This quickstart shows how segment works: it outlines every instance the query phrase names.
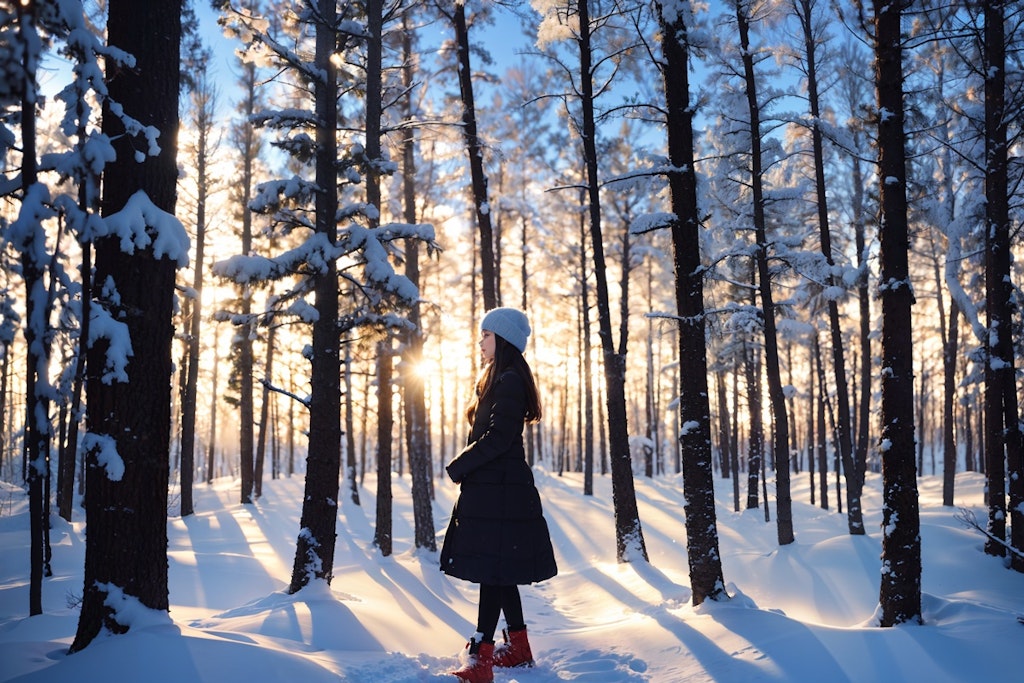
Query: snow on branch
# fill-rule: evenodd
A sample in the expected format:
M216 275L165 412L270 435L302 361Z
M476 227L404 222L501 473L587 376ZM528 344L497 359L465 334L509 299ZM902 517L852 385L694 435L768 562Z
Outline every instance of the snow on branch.
M87 341L90 348L103 338L109 342L105 355L105 364L100 378L102 383L110 385L113 381L128 382L127 368L129 360L134 354L129 331L125 323L114 318L109 309L118 306L120 299L112 279L108 277L101 290L101 295L96 304L90 307L90 318L89 333Z
M288 205L299 205L311 202L319 188L315 183L306 180L294 174L291 178L274 180L261 183L257 186L255 197L251 200L249 206L252 210L262 213L280 209ZM302 222L309 227L314 227L307 221Z
M336 259L344 252L341 248L331 244L325 234L315 232L302 244L273 258L256 255L236 255L215 263L213 267L214 274L240 284L280 279L304 271L323 272L328 262Z
M105 471L107 478L111 481L122 481L125 469L125 464L118 452L115 439L109 435L89 432L84 435L81 444L82 451L93 455L99 467Z
M260 381L260 382L267 390L284 395L293 399L303 406L308 409L311 401L309 396L303 397L277 386L272 383L264 376Z
M634 220L630 228L630 233L634 235L638 235L669 227L677 220L676 213L656 212L641 215Z
M1019 557L1024 558L1024 552L1016 548L1008 543L1003 539L996 536L986 529L981 526L972 510L962 507L954 514L954 518L967 528L971 528L979 532L991 540L1002 546L1010 553Z
M164 211L152 203L145 191L141 190L132 195L121 210L103 218L103 227L97 230L97 237L119 237L122 251L132 255L136 249L152 248L155 258L172 258L181 268L188 264L190 240L184 227L174 215Z
M46 263L51 259L46 251L45 239L40 239L38 232L42 223L55 215L50 203L50 194L48 189L43 183L35 183L25 191L17 218L10 223L4 240L35 263L40 264ZM27 252L31 249L32 253Z

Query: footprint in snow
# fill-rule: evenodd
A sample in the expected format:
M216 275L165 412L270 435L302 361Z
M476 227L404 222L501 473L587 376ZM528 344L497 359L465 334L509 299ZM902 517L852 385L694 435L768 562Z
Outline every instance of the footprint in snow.
M647 669L647 663L631 654L598 649L578 650L560 650L556 649L543 652L543 661L536 666L528 669L495 670L495 683L554 683L564 681L573 681L579 683L637 683L649 680L645 673Z

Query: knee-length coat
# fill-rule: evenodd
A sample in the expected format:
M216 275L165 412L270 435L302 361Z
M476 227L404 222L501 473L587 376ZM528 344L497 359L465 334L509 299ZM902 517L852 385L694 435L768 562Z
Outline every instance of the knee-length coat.
M441 570L449 575L476 583L502 585L524 585L554 577L557 569L549 533L531 468L526 461L522 437L527 404L525 382L515 370L504 370L489 395L480 400L466 448L447 465L446 470L453 481L460 484L460 495L455 504L440 555Z

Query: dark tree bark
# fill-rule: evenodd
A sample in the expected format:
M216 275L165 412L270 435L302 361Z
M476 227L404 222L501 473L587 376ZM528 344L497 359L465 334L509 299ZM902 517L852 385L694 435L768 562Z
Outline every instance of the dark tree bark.
M393 415L392 410L392 352L390 338L377 344L377 405L377 448L376 467L377 471L376 514L374 543L380 550L383 557L391 556L393 547L392 528L392 488L391 484Z
M476 218L480 239L481 276L484 310L489 310L499 305L496 284L494 242L488 193L488 180L483 167L483 150L478 137L470 56L470 46L464 2L455 2L452 19L455 31L458 56L458 75L463 108L462 118L463 134L466 143L470 166L472 191Z
M688 89L689 51L685 18L677 13L667 15L662 5L657 4L664 60L663 71L666 97L669 161L673 171L668 175L674 219L671 226L674 253L675 295L677 308L681 383L679 404L681 427L678 438L681 445L688 557L693 605L699 605L706 599L718 600L726 597L718 542L714 495L709 397L708 393L703 286L704 268L700 260L699 217L696 189L692 120L693 112Z
M875 77L878 112L878 143L881 212L879 297L882 304L881 433L880 446L883 482L882 557L883 569L880 588L881 626L891 626L921 619L921 555L918 493L916 484L912 318L913 295L909 277L909 242L906 192L907 182L904 121L901 20L905 2L892 3L887 0L873 0L875 36Z
M954 254L959 254L960 236L948 234L949 246L945 254L947 266L943 267L940 248L933 248L934 258L933 266L936 288L936 298L942 354L943 380L942 418L943 456L943 505L952 507L954 499L955 476L958 464L955 419L955 402L957 389L960 309L955 296L950 296L950 306L947 319L943 289L949 287L947 278L956 279L960 270L953 261ZM942 205L944 212L943 220L949 225L953 225L956 215L956 192L954 186L954 174L953 151L951 145L945 145L940 155ZM949 122L943 121L938 123L938 139L949 139ZM945 79L944 71L939 73L938 87L941 95Z
M659 427L660 423L657 396L660 388L659 375L655 365L654 342L654 324L652 319L648 318L646 326L646 339L645 343L646 359L646 374L644 404L645 420L645 433L647 442L645 446L645 476L652 477L656 469L660 474L661 464L659 442ZM646 307L648 311L654 310L652 291L653 287L652 262L654 258L647 258L646 266L647 294ZM729 468L724 467L726 473Z
M1010 516L1013 547L1024 552L1024 468L1022 464L1023 443L1018 412L1012 331L1013 319L1013 287L1011 275L1010 215L1009 211L1006 80L1005 0L986 0L982 5L985 16L984 40L985 86L985 202L986 220L985 253L987 336L988 361L985 365L986 480L989 497L988 540L985 547L987 553L1004 557L1006 550L996 539L1005 539L1007 512ZM1014 569L1024 572L1024 558L1015 553L1011 561ZM1009 477L1009 511L1006 502L1006 481Z
M850 167L850 211L852 215L850 228L854 235L857 265L859 276L856 283L859 317L857 353L852 355L856 369L856 359L860 358L860 372L853 371L852 382L860 389L856 394L856 437L854 441L854 465L859 482L864 480L870 436L870 410L872 394L871 307L871 294L869 287L868 245L866 235L865 181L861 155L856 152L848 156ZM845 110L848 130L855 150L863 149L864 121L863 110L867 105L869 82L863 76L869 67L858 49L843 49L840 58L845 65L837 85Z
M815 332L813 340L813 359L816 377L819 389L816 415L817 453L820 475L819 487L820 493L821 509L829 509L828 486L828 435L826 417L829 412L829 405L826 381L821 354L821 350L817 332ZM838 505L841 507L841 500Z
M765 369L773 420L773 452L776 477L777 531L779 545L785 545L794 542L790 485L789 430L784 390L781 379L774 305L771 284L763 189L763 171L761 147L760 110L752 52L749 48L749 20L745 2L741 1L736 3L736 12L744 70L749 118L751 148L750 153L753 220L757 244L756 257L764 337Z
M349 490L350 498L354 504L361 505L359 490L359 483L356 451L353 390L352 355L352 347L355 342L351 331L343 341L344 355L343 359L344 369L344 381L346 389L344 396L344 433L346 446L345 451L345 477ZM293 428L289 423L289 435ZM291 414L291 405L288 410Z
M262 385L260 417L257 423L257 432L255 444L255 453L253 473L253 489L254 495L258 500L262 495L262 483L266 457L267 441L269 437L275 430L274 424L270 419L271 392L270 387L273 383L274 361L276 349L276 324L271 313L267 318L267 331L263 373L264 377Z
M7 414L7 396L10 379L12 339L5 335L0 338L0 470L4 467L5 456L10 450L7 446L8 425Z
M815 446L818 433L816 429L815 419L820 401L815 392L815 382L813 378L808 384L808 410L806 415L807 427L807 447L810 501L811 506L816 505L816 461ZM817 350L817 330L812 338L812 345L809 349L812 363Z
M725 373L724 368L718 368L718 371L714 373L716 381L716 390L718 409L718 434L720 458L723 478L728 478L737 481L740 473L733 468L733 459L731 449L731 434L732 430L729 409Z
M220 357L218 348L216 344L213 345L214 360L212 372L211 392L209 413L210 417L206 458L205 484L211 484L214 477L216 446L218 398L218 382ZM216 332L214 338L216 339Z
M407 335L404 349L403 378L406 433L411 478L414 518L414 547L436 551L436 537L432 514L430 429L423 377L419 370L423 354L423 324L419 301L415 301L407 314L413 329ZM403 153L403 201L404 221L409 224L417 224L416 197L416 170L414 129L409 125L403 133L402 149ZM407 25L403 33L403 85L408 94L405 100L407 121L413 120L412 96L414 85L412 31ZM419 243L418 239L407 239L406 244L406 277L420 290Z
M315 579L332 580L339 492L341 423L339 329L339 293L336 262L329 258L314 279L314 304L318 317L313 326L311 350L311 388L309 404L309 438L304 495L296 553L289 593L295 593ZM337 151L338 93L337 72L333 58L338 40L334 27L337 19L336 3L332 0L317 0L317 15L314 63L322 77L314 84L316 135L315 181L319 189L315 201L315 230L333 245L337 243Z
M943 365L944 379L943 414L943 505L951 507L954 503L954 490L958 456L957 452L954 407L956 392L957 366L959 342L959 323L960 311L955 299L951 299L950 304L948 332L943 343Z
M579 21L580 85L582 120L581 134L587 177L589 227L593 253L599 327L603 353L607 395L609 443L616 531L616 554L618 562L628 562L636 552L646 561L648 559L637 506L629 446L625 388L626 355L616 351L613 335L601 223L601 209L596 132L590 20L588 2L578 2Z
M254 487L254 424L253 381L255 322L252 317L252 285L247 283L242 285L239 317L242 321L241 328L236 335L236 363L233 370L236 374L239 394L239 410L240 504L251 504ZM248 255L252 253L252 211L249 207L252 197L255 157L258 151L254 127L250 119L255 110L255 68L253 64L244 65L243 82L246 90L241 105L244 116L236 131L236 144L242 156L242 166L239 203L241 218L241 254ZM335 187L331 184L322 187Z
M733 487L734 511L739 512L741 508L741 491L739 453L739 430L740 420L736 419L732 421L732 428L729 436L730 442L729 446L731 462L731 469L733 473ZM732 389L734 411L738 413L739 397L739 375L738 368L734 368L732 375Z
M198 69L194 76L195 82L192 98L194 108L193 119L197 134L196 155L197 198L195 232L195 250L193 262L193 286L194 298L186 298L183 307L183 319L188 325L186 340L186 358L182 370L185 376L181 399L180 447L181 451L180 474L180 515L184 517L194 513L193 490L195 463L195 432L202 310L201 301L205 254L206 204L210 188L209 158L211 154L210 135L213 130L213 123L216 101L214 88L204 69Z
M83 596L78 628L71 652L85 648L102 629L121 634L129 629L105 600L119 592L137 598L147 609L168 610L167 506L170 423L172 322L176 259L156 255L151 245L128 254L121 250L119 235L100 237L96 244L96 281L112 284L119 299L104 301L109 311L124 322L135 353L128 361L126 381L103 379L110 340L97 340L90 349L87 364L88 429L94 443L107 441L107 449L92 447L87 454L85 503L87 526ZM141 123L160 130L160 153L136 163L133 150L148 148L147 143L126 133L121 120L104 105L102 131L113 141L118 159L106 167L101 211L106 218L121 210L137 192L145 192L153 206L173 217L175 207L181 5L179 0L145 3L130 0L110 0L107 26L109 43L135 56L135 69L121 69L109 61L105 77L110 97Z
M593 482L594 468L594 388L593 383L591 322L589 277L587 271L587 226L585 213L581 210L579 216L580 252L580 277L582 361L581 369L583 377L582 416L583 465L584 481L584 495L592 496L594 492ZM585 190L580 190L581 209L585 201Z
M23 454L29 502L30 530L29 616L42 614L42 581L44 573L47 518L44 499L48 497L47 474L49 467L49 452L52 429L49 419L49 404L46 389L48 383L49 345L45 339L49 326L49 308L44 302L48 299L44 277L47 266L45 262L45 237L39 216L18 216L25 223L18 246L26 296L24 334L26 347L25 364L25 416ZM36 112L37 99L36 72L40 55L37 46L37 19L34 4L20 4L18 11L19 37L24 51L21 114L22 161L21 182L23 202L28 204L30 195L38 198L38 164L36 156Z
M850 401L845 359L843 334L837 299L831 295L828 299L828 314L831 336L833 370L835 378L837 410L836 425L837 444L846 480L848 530L851 535L865 535L861 497L863 486L859 469L854 464ZM816 0L796 0L794 7L803 31L809 107L811 116L811 132L818 222L821 252L829 267L831 286L838 286L834 273L826 186L823 136L820 124L821 115L818 92L817 61L819 39L816 35L814 12Z
M82 254L79 277L81 282L78 348L75 357L75 366L66 439L61 443L57 493L58 514L70 523L72 516L76 463L79 453L79 428L83 417L82 400L85 378L85 365L90 328L92 285L92 244L90 240L80 238L79 243ZM99 200L99 176L96 172L85 171L80 181L78 207L81 212L97 212ZM83 99L79 98L76 105L77 136L78 146L84 146L88 139L88 111ZM0 397L0 416L3 412L3 399ZM2 424L0 424L0 446L2 442Z
M744 376L747 393L747 406L749 430L747 451L748 453L746 510L757 509L760 504L760 476L765 455L765 442L762 412L763 404L763 394L761 382L761 359L759 346L746 340L742 343ZM751 291L752 299L756 297L753 287ZM753 281L753 272L750 277Z

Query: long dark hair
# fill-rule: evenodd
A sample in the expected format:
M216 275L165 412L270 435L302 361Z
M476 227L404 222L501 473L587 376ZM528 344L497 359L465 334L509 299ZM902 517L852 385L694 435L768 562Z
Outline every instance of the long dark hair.
M526 413L524 419L526 423L539 422L542 416L541 402L531 368L519 350L500 336L495 334L495 351L493 361L485 367L477 383L474 399L465 412L470 423L474 421L477 409L481 401L490 394L501 375L507 369L512 369L522 378L526 386Z

